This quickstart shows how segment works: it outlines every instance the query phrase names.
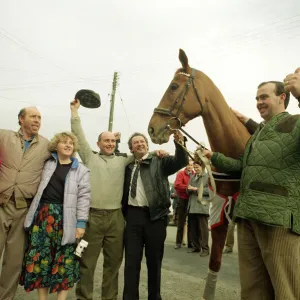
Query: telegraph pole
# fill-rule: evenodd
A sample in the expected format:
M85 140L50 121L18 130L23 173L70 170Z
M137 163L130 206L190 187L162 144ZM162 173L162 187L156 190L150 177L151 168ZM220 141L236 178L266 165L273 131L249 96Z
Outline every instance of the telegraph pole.
M116 72L114 72L112 87L112 90L110 104L110 113L109 118L108 131L112 131L113 125L114 110L115 96L117 86L118 82L118 73Z

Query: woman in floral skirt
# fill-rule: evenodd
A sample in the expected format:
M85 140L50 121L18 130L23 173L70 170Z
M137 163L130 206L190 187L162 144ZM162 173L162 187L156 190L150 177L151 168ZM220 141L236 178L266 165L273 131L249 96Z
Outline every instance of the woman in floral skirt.
M79 262L74 253L76 246L76 239L82 238L84 234L89 211L91 195L90 194L90 185L89 170L79 162L74 156L77 150L78 141L74 134L67 132L63 132L54 136L49 145L49 150L52 154L51 158L45 163L40 184L37 193L32 202L25 220L25 230L29 231L28 243L25 254L22 273L20 279L20 283L29 292L37 288L40 300L47 299L49 293L57 292L57 299L62 300L67 298L68 289L69 291L79 279Z

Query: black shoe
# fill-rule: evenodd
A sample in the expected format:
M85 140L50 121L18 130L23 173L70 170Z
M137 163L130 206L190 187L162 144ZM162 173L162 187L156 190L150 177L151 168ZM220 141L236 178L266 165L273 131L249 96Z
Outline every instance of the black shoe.
M176 244L174 248L175 250L176 248L176 250L181 248L181 245L180 244Z
M198 249L192 248L194 249L190 249L186 252L189 253L198 253L201 251Z

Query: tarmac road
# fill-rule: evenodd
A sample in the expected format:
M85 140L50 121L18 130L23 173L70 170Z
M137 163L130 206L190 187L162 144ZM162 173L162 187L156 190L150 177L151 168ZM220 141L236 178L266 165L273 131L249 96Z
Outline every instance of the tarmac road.
M196 253L192 254L188 254L185 247L178 250L173 249L176 232L176 228L169 226L165 249L162 272L162 300L200 300L203 292L208 266L208 257L201 257ZM216 300L236 300L240 299L239 292L239 280L237 254L236 244L235 246L234 253L224 255L221 269L217 286ZM101 255L97 268L95 276L95 280L94 299L101 300L101 281L102 275L101 266L103 261ZM147 300L147 269L144 260L142 266L140 286L140 300ZM18 289L15 300L32 300L37 299L37 292L26 293L21 285ZM123 263L120 270L119 293L119 299L122 300L123 274ZM69 292L68 300L76 300L74 289ZM50 295L49 300L57 299L55 295Z

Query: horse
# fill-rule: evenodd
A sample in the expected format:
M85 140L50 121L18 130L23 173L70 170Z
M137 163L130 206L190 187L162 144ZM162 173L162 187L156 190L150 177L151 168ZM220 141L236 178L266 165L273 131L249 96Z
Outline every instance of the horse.
M212 151L220 152L227 156L234 158L238 158L244 151L245 147L250 135L245 127L238 119L226 102L220 91L211 79L204 73L189 66L188 58L184 51L179 49L179 57L182 67L176 71L173 79L164 94L157 108L155 108L148 126L148 133L153 143L160 144L168 142L170 136L175 130L180 128L196 117L201 116L205 127L209 142ZM210 254L208 275L202 299L209 300L214 300L218 272L220 271L221 265L222 253L225 243L228 225L228 221L226 217L225 207L230 203L232 212L234 201L231 201L233 196L238 194L239 188L239 180L223 180L219 178L216 182L216 197L212 200L211 211L211 217L213 212L218 214L215 224L211 224L212 245Z

